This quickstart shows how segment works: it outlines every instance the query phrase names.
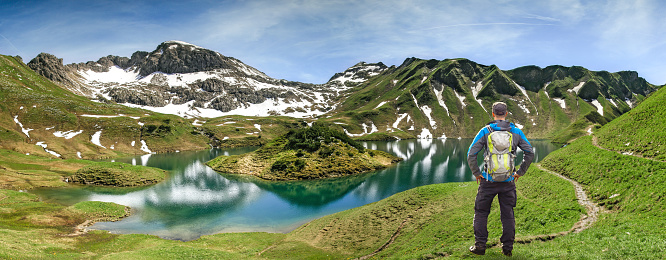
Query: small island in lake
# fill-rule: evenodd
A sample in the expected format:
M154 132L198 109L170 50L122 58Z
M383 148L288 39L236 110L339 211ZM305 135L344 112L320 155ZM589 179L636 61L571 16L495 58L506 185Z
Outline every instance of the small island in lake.
M239 155L227 156L220 156L206 163L218 172L237 174L251 175L268 180L296 180L330 178L362 173L385 168L404 159L385 152L367 149L342 132L329 128L321 123L315 123L310 127L290 131L286 134L277 138L253 152Z
M67 177L68 182L78 183L87 185L110 186L123 187L142 186L153 185L166 179L166 171L157 168L131 165L123 163L97 162L93 164L80 169L75 173Z

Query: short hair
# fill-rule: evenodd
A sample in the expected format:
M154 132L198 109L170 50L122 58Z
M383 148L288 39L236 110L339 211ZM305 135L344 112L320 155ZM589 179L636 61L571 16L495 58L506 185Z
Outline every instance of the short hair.
M503 102L495 102L492 107L492 111L495 115L500 116L505 116L507 111L507 105Z

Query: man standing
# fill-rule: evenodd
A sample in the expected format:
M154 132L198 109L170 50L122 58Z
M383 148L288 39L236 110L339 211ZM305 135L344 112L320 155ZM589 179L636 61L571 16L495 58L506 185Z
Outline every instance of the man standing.
M503 232L500 240L502 244L502 251L504 255L511 257L515 238L515 228L514 209L517 199L515 181L525 174L534 157L533 149L522 131L512 123L505 121L508 107L502 102L495 102L492 107L493 121L479 131L468 150L468 164L479 185L475 203L474 227L475 243L469 250L473 253L479 255L484 255L488 238L487 221L493 199L497 195L500 206L500 212ZM513 167L515 154L517 146L524 152L523 160L518 171ZM477 156L482 149L484 153L484 168L482 172L477 162ZM498 147L502 146L503 139L506 146L504 150L497 155Z

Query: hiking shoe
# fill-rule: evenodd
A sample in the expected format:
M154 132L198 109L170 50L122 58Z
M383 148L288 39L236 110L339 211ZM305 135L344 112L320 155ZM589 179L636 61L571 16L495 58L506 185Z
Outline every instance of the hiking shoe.
M504 249L502 251L505 256L510 257L512 256L512 250Z
M469 250L470 252L477 255L485 255L485 248L476 247L475 245L474 245L469 248Z

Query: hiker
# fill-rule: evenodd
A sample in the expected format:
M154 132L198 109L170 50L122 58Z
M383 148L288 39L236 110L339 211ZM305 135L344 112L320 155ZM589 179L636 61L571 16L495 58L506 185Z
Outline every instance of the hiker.
M487 222L494 196L498 196L503 233L500 239L503 254L511 257L515 238L515 228L514 209L517 199L515 181L525 174L534 157L534 151L523 132L512 123L505 121L507 113L507 105L502 102L495 102L492 108L493 121L479 131L468 150L468 164L479 185L474 208L475 212L473 225L475 238L475 244L469 248L470 252L479 255L484 255L488 238ZM517 146L523 151L524 155L519 170L515 170L514 161ZM477 163L477 157L480 151L484 151L484 167L483 172Z

